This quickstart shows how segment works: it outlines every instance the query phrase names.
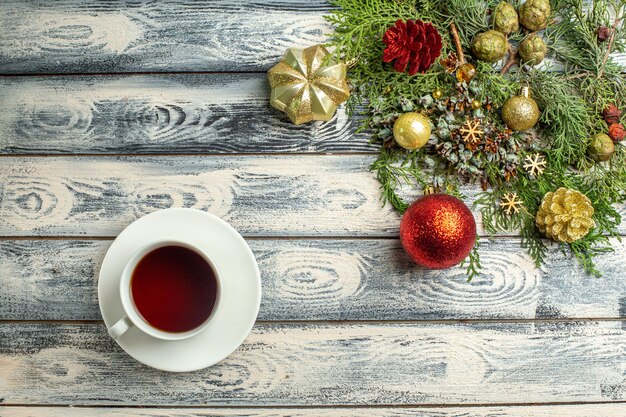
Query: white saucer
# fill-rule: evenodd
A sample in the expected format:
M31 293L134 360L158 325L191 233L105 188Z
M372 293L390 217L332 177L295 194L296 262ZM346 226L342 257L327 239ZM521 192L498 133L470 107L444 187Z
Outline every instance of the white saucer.
M261 287L259 270L253 253L239 233L227 223L215 216L195 209L174 208L155 212L138 219L121 232L112 244L105 257L99 274L98 293L100 309L107 329L124 316L119 293L119 283L123 269L130 257L139 247L158 239L172 239L185 241L206 251L219 270L222 281L222 300L214 318L205 330L191 338L174 341L159 340L133 327L116 341L130 356L151 367L172 372L183 372L201 369L219 362L235 351L248 335L256 319L260 307Z

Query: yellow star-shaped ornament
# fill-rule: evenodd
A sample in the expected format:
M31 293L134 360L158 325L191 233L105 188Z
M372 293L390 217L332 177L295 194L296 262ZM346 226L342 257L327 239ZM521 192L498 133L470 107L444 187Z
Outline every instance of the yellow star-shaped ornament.
M268 78L272 89L271 94L271 105L287 114L293 123L300 124L315 120L329 121L335 112L338 105L348 99L350 94L346 79L347 65L330 60L326 61L329 53L322 45L316 45L305 49L289 48L284 55L282 60L268 71Z

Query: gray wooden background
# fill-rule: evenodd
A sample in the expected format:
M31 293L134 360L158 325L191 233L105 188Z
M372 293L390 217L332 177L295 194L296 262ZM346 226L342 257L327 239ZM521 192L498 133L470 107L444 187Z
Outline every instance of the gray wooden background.
M553 247L546 265L537 270L515 236L502 236L482 244L484 275L467 284L462 268L430 272L411 265L396 240L399 217L379 201L378 184L368 169L376 151L341 109L331 122L295 126L268 105L269 90L265 73L288 47L318 44L330 30L321 17L330 8L323 0L115 2L77 1L3 1L0 5L0 412L0 416L307 416L329 415L350 416L490 417L499 416L626 416L626 244L615 241L616 252L598 259L605 276L598 280L585 275L576 262ZM219 215L242 232L256 254L262 274L264 296L257 325L240 349L216 367L188 374L169 374L143 366L129 357L108 337L97 307L96 286L100 263L112 239L129 223L149 212L166 207L194 207ZM476 189L463 190L471 197Z

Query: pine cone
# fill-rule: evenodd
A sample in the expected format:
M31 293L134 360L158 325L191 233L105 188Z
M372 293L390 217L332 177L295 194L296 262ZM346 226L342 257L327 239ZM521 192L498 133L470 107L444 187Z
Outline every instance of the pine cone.
M607 41L610 37L611 33L611 30L606 26L601 26L599 27L598 27L596 32L597 38L599 42L603 42Z
M603 117L606 123L611 124L615 123L619 123L619 120L621 116L621 111L613 104L609 104L603 111Z
M399 72L404 72L408 66L408 71L409 75L414 75L418 72L424 73L435 61L439 57L442 47L442 40L440 35L434 26L430 23L425 23L419 20L414 21L409 19L405 22L401 20L396 21L395 25L389 28L382 37L386 47L383 53L383 62L390 62L395 60L394 69Z
M536 216L536 224L540 231L550 238L558 242L564 242L571 243L580 239L587 235L590 230L595 226L593 219L594 209L589 198L578 191L561 187L555 192L548 192L544 197Z
M625 127L621 124L617 123L614 123L609 126L609 129L608 134L615 144L616 143L622 141L626 136L626 131Z

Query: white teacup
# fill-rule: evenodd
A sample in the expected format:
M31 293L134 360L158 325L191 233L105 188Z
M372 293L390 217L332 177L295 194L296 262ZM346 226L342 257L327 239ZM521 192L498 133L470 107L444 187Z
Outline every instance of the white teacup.
M158 240L150 243L140 248L133 254L123 270L119 286L121 300L125 315L112 326L108 330L110 336L116 340L133 327L136 327L143 332L158 339L167 340L179 340L189 338L196 335L204 330L210 323L215 316L220 304L222 287L220 279L220 274L216 266L205 252L199 248L186 242L174 240ZM188 331L182 332L168 332L156 328L144 320L134 303L131 291L131 279L135 269L144 256L157 249L166 246L179 246L190 250L201 256L213 270L217 287L217 292L214 305L212 311L204 322L198 326Z

